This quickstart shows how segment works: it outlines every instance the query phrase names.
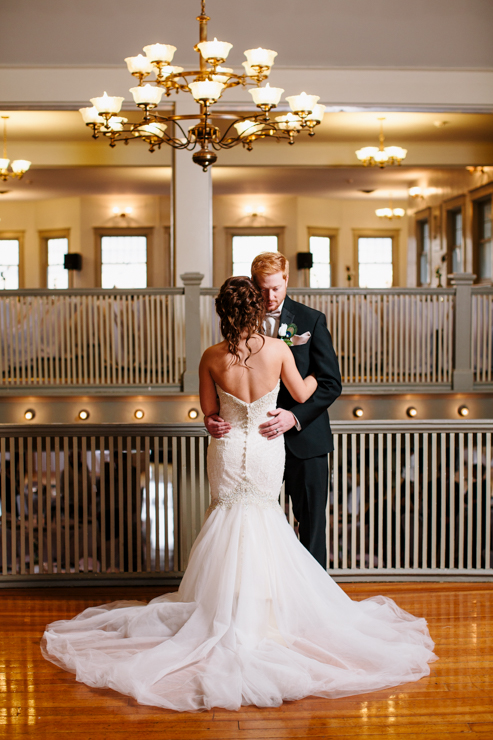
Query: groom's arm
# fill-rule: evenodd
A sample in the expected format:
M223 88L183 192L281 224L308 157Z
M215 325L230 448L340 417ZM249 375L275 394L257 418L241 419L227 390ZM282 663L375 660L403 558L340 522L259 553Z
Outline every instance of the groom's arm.
M332 403L338 398L342 390L342 385L339 367L329 331L327 329L325 317L322 313L317 320L312 335L310 349L310 372L314 373L319 385L315 392L305 403L292 406L290 410L298 420L302 429L306 428L314 420L329 408Z

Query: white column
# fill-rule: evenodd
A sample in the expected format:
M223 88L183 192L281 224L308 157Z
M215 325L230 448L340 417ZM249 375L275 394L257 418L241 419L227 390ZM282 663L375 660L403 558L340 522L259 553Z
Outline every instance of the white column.
M210 169L206 172L192 161L192 151L174 150L173 167L173 187L172 210L175 275L176 285L184 285L180 276L186 273L201 273L204 277L202 285L206 287L212 287L212 182ZM181 93L175 104L175 114L184 115L198 112L199 107L190 94ZM185 132L193 122L183 121L183 127Z

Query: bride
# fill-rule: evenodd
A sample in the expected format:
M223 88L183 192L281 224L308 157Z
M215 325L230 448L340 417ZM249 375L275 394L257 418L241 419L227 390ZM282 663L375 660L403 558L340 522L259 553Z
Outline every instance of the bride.
M211 503L178 592L157 597L146 605L139 602L117 602L87 609L73 619L49 624L41 643L45 658L76 674L76 679L93 687L110 687L143 703L183 711L196 711L219 707L234 710L242 705L275 706L311 695L334 698L373 691L420 679L429 673L428 663L436 658L425 621L402 611L391 599L381 596L354 603L298 541L278 502L284 467L284 446L282 434L266 440L258 430L276 404L280 378L296 401L303 402L316 390L316 378L299 376L291 351L283 341L260 335L264 307L261 296L248 277L227 279L216 300L224 341L204 352L200 368L200 399L205 416L217 413L232 427L221 439L211 439L208 457Z

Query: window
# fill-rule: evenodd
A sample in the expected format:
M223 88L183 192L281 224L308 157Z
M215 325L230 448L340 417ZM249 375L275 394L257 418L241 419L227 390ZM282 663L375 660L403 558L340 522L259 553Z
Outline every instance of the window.
M64 258L68 251L68 237L50 238L46 238L47 258L47 287L50 289L67 289L69 286L69 272L64 267Z
M19 279L20 245L20 240L13 238L12 239L0 237L0 290L16 290L20 288Z
M449 222L448 227L448 251L447 267L448 271L454 273L462 272L462 253L463 231L463 224L462 209L448 211L448 218Z
M430 281L430 238L429 219L417 221L417 233L418 255L419 263L418 267L419 275L419 282L421 286L429 285Z
M491 280L493 276L492 271L492 238L491 205L491 197L486 200L478 202L477 207L477 234L478 238L477 249L477 264L478 278L481 280Z
M358 250L358 269L359 287L366 288L381 288L379 289L391 288L393 284L393 237L388 237L378 236L376 237L359 237L357 242Z
M266 234L262 235L252 234L247 235L232 235L232 262L233 264L232 275L235 276L245 275L250 276L251 272L251 264L254 258L262 252L277 252L279 247L277 234Z
M330 252L331 240L329 236L310 235L309 240L309 250L313 256L313 265L310 271L310 288L329 288L331 285L331 275Z
M101 235L101 287L108 289L116 288L125 289L147 288L147 235Z

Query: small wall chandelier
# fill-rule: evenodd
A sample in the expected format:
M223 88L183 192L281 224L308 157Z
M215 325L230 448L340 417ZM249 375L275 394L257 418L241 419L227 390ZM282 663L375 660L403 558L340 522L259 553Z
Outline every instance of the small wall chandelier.
M10 116L1 116L4 122L3 127L3 158L0 158L0 177L3 181L7 181L9 177L15 177L21 179L32 163L26 160L15 160L10 163L10 160L7 156L7 121ZM12 171L9 171L9 163Z
M356 151L356 155L364 166L373 166L378 165L381 169L388 165L400 165L407 155L407 150L399 146L384 147L383 121L386 119L384 117L378 119L380 122L379 147L365 147Z
M112 147L123 140L125 144L134 139L144 140L151 152L165 144L177 149L196 150L191 159L205 170L217 160L216 151L240 145L251 151L254 142L259 139L272 138L293 144L297 133L306 132L313 137L315 127L322 122L325 106L316 104L320 97L303 93L286 98L293 112L271 118L270 111L278 105L284 89L260 85L268 77L277 55L275 51L259 48L245 51L244 74L237 74L230 68L222 67L232 47L230 43L207 39L207 23L210 19L205 13L205 0L201 0L201 14L198 18L200 31L200 41L194 48L200 55L199 70L191 71L171 65L176 47L164 44L154 44L144 47L145 55L125 58L129 72L138 80L138 85L129 89L136 104L145 114L139 123L131 123L119 115L124 98L105 95L90 100L94 106L80 109L84 121L93 131L94 139L101 134L108 138ZM238 86L256 85L249 91L260 113L249 116L240 117L210 110L226 89ZM173 92L190 92L200 107L200 113L189 115L161 115L155 111L163 95L169 96ZM150 74L155 74L154 85L142 83ZM167 130L171 123L171 132Z

